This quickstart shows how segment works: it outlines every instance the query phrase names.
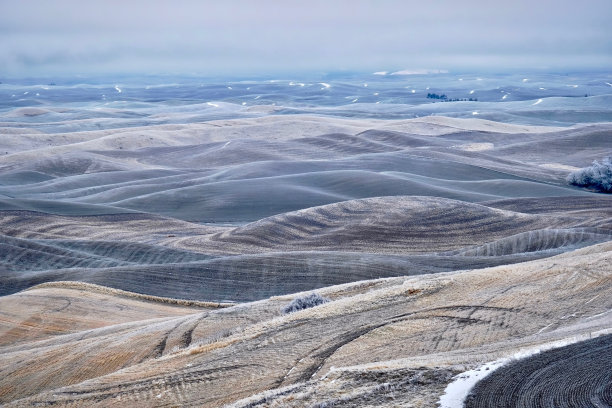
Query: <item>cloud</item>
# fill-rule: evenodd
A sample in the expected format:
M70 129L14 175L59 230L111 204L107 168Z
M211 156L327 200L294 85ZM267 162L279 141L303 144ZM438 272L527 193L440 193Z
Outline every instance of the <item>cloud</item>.
M18 2L0 0L0 74L44 74L50 72L192 72L196 71L210 74L344 69L359 70L398 69L419 67L454 68L534 67L539 66L578 68L605 67L612 63L612 32L606 19L612 12L612 1L592 0L587 8L568 0L535 2L522 0L500 4L472 0L461 2L447 0L419 1L363 0L313 1L232 0L217 2L186 0L178 2L162 1L126 1L23 0Z

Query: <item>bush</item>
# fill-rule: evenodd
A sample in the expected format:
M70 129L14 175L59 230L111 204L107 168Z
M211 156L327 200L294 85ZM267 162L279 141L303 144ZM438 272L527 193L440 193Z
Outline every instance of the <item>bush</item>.
M293 299L289 304L282 309L282 313L286 314L309 308L320 305L326 303L331 300L323 297L317 293L313 292L305 296Z
M592 166L580 169L573 172L568 175L566 180L571 184L578 186L590 188L606 193L612 193L612 156L608 156L603 159L601 163L596 160L593 162Z

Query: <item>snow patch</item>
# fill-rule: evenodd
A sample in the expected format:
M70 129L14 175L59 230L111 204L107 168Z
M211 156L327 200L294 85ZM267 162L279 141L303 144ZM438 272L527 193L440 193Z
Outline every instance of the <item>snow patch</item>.
M448 70L434 69L417 69L413 70L402 70L391 73L390 75L416 75L437 74L444 74L448 73Z
M482 151L491 150L495 147L493 143L484 142L486 143L469 143L460 145L452 146L454 147L464 151Z
M536 333L539 334L546 330L546 329L550 327L555 323L551 323L545 326Z
M467 371L456 376L454 381L447 386L444 393L438 402L441 408L462 408L464 400L470 391L478 381L486 377L496 369L510 361L511 359L507 358L487 363L484 365L475 369Z
M559 163L543 163L545 164L540 164L539 167L555 170L574 171L579 169L580 168L576 167Z
M599 298L599 295L597 295L591 299L584 304L588 304L595 300L598 296Z
M602 316L603 316L611 312L612 310L609 310L592 316L590 316L586 318L587 320L596 318Z

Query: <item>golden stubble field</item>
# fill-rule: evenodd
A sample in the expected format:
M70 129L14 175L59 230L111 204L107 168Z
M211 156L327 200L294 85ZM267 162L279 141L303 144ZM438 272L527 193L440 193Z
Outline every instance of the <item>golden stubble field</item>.
M393 392L387 403L391 406L403 401L426 407L439 397L452 375L474 366L516 353L523 348L569 338L587 338L610 328L612 291L611 244L605 243L545 259L508 266L406 278L394 278L359 282L318 290L332 302L284 316L279 310L296 295L280 296L261 301L222 308L205 304L183 305L103 291L96 287L54 283L2 298L2 401L19 406L50 402L61 405L118 406L218 406L257 394L265 393L235 405L244 406L263 398L270 406L304 406L341 398L371 404L385 403L385 392ZM411 384L404 384L412 375L422 379ZM19 302L19 309L9 307Z

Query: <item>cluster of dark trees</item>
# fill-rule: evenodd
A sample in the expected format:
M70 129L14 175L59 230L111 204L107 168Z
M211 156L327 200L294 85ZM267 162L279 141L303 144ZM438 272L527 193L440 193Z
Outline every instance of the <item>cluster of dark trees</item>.
M427 96L427 98L434 99L439 99L446 100L447 98L447 96L445 94L439 95L435 93L428 93Z
M448 102L459 101L478 101L478 99L476 98L453 98L455 99L450 99L444 100Z
M428 93L426 98L440 100L445 102L462 101L476 101L479 99L475 98L456 98L450 99L444 94L440 95L435 93Z

